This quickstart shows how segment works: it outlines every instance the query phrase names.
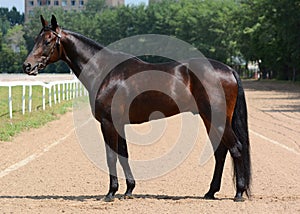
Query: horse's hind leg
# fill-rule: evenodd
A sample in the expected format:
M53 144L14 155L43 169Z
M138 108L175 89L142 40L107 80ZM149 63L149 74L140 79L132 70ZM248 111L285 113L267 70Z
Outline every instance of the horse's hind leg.
M214 175L211 183L210 190L206 193L204 197L208 199L214 199L214 195L220 188L222 173L223 173L224 163L228 149L233 159L234 168L234 172L236 177L236 194L234 200L237 201L243 201L243 196L242 198L243 193L246 189L245 176L244 164L242 155L241 151L243 150L242 145L237 138L232 129L229 122L227 122L221 143L219 145L217 144L218 140L218 136L220 136L217 130L213 126L211 130L214 133L210 137L211 142L214 148L217 148L214 155L215 155L215 161L216 159Z
M225 145L221 142L214 154L215 158L215 166L213 178L211 182L209 191L205 194L204 198L207 199L215 199L215 198L214 194L220 190L221 182L226 155L228 150Z
M132 198L132 192L135 186L135 181L130 168L128 160L128 152L126 140L120 136L119 135L118 146L118 155L119 161L124 171L124 172L126 179L127 189L124 195L124 198Z
M242 148L242 144L237 140L236 146L235 146L230 149L229 150L233 159L234 167L234 171L236 178L236 194L234 198L234 201L241 202L239 201L244 201L243 197L242 197L244 192L246 191L246 182L244 175L245 175L244 164L244 163L241 152Z
M114 126L111 122L107 120L103 120L101 123L101 127L105 143L107 160L107 164L109 169L110 183L109 191L105 197L105 201L109 202L114 200L115 193L117 192L119 186L118 182L116 166L117 159L118 145L118 136L117 132L114 127Z
M229 130L224 135L226 139L225 141L227 145L226 145L229 149L229 151L233 160L235 178L236 180L236 194L234 198L234 201L244 201L243 197L242 196L243 194L247 189L245 174L244 162L242 150L243 150L243 146L241 142L239 141L231 128L229 128Z

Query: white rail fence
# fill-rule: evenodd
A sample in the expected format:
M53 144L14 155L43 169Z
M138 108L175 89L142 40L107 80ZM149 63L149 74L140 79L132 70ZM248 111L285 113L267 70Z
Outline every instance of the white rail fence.
M18 86L22 86L22 113L25 114L26 110L26 92L27 86L29 91L28 94L28 112L32 112L32 100L33 96L32 87L35 86L39 86L43 87L42 92L42 109L45 110L46 108L46 88L48 91L48 103L49 107L52 107L52 100L56 104L61 102L63 100L70 100L82 96L87 96L88 92L77 78L72 80L55 81L47 83L40 81L16 81L0 82L0 87L8 87L8 109L11 120L13 116L13 100L14 100L12 91L14 87Z

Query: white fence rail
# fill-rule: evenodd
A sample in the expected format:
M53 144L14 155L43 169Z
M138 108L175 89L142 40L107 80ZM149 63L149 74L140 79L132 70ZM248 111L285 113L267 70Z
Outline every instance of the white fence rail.
M77 78L72 80L55 81L47 83L40 81L16 81L0 82L0 87L8 87L8 109L10 118L14 117L13 116L13 92L12 94L13 87L22 86L22 113L25 114L26 110L26 92L27 86L29 91L28 96L28 112L32 112L32 99L33 95L32 88L34 86L39 86L43 87L42 92L42 107L44 111L46 108L46 89L48 89L48 103L49 107L52 107L52 100L56 104L61 102L61 100L68 100L73 99L80 96L87 96L88 92Z

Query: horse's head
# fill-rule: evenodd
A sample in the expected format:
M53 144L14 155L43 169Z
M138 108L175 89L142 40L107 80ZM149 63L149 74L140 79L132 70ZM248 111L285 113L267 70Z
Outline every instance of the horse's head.
M41 22L43 27L39 34L35 40L35 44L31 52L28 56L23 65L23 71L30 75L37 75L40 70L45 68L49 64L53 63L59 60L61 56L62 52L62 48L60 44L61 34L61 29L58 25L56 19L54 15L52 15L51 24L49 25L47 21L41 15Z

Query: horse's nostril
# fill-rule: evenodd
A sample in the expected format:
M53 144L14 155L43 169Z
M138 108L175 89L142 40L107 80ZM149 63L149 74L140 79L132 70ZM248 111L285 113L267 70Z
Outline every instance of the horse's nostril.
M29 63L24 63L23 66L23 71L27 73L28 72L31 70L31 64Z

